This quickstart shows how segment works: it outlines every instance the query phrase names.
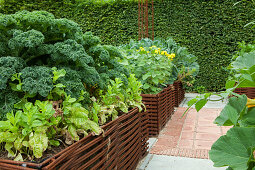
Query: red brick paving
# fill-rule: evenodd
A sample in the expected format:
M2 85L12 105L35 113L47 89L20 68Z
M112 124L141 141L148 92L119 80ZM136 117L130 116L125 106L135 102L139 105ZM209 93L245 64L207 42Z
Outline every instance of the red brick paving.
M209 157L208 153L212 145L221 135L225 134L230 127L220 127L212 123L222 110L218 109L205 108L201 109L198 113L195 109L190 109L185 116L181 117L186 109L187 108L178 108L172 117L172 118L166 125L158 137L158 141L156 143L150 151L151 154L167 155L172 156L178 156L195 158L199 158L208 159Z

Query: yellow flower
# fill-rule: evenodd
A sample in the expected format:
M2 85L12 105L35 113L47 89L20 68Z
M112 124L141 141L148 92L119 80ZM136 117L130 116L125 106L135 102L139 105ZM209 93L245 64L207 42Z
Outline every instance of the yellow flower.
M174 52L173 54L172 52L171 55L174 59L175 55Z
M155 50L155 53L158 54L160 52L157 50Z
M255 107L255 99L251 99L247 98L247 104L246 105L248 108Z
M142 51L144 51L146 50L142 47L140 47L141 52Z
M151 48L156 48L156 46L151 46Z
M161 49L162 48L158 48L159 52Z
M162 51L164 56L165 54L167 56L168 55L167 51Z
M164 51L163 52L162 50L161 55L164 55Z
M149 51L146 52L149 53Z
M135 50L138 51L140 50Z

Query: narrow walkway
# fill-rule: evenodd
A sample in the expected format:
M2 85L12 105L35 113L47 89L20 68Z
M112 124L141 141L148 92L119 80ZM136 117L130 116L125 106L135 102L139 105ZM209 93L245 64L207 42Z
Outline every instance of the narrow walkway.
M161 132L156 143L150 151L151 154L177 156L195 158L199 158L208 159L209 157L208 153L212 145L221 135L225 134L229 127L220 127L212 123L215 119L220 113L221 109L217 109L205 108L198 112L194 109L190 109L187 114L183 118L182 116L186 108L178 108L174 114L172 118Z
M170 121L167 123L165 127L157 138L150 138L150 145L151 147L149 153L150 153L140 164L137 169L142 170L150 170L154 169L163 170L187 170L185 169L194 170L209 170L226 169L224 168L217 168L213 167L213 163L209 159L209 151L212 145L221 135L225 134L230 127L219 127L213 123L215 119L220 113L228 101L208 102L205 107L198 112L193 108L190 109L184 117L182 117L184 112L187 108L187 102L199 94L185 94L185 99L178 109L177 107L176 110ZM213 100L217 99L217 97L212 97Z

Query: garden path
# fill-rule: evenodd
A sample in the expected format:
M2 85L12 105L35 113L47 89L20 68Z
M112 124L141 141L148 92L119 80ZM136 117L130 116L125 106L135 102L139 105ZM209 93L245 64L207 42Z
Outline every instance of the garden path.
M187 102L199 94L185 94L185 99L182 103L179 108L177 108L170 121L166 125L157 138L150 138L150 153L139 166L138 169L142 169L151 170L156 168L160 170L182 170L186 169L195 170L204 169L208 170L212 169L222 169L213 167L213 163L209 159L208 153L213 143L222 135L226 133L229 127L220 127L214 124L213 122L220 113L222 109L228 101L208 102L205 107L198 112L193 108L190 109L185 116L181 117L187 108ZM213 97L213 99L217 99L217 97Z

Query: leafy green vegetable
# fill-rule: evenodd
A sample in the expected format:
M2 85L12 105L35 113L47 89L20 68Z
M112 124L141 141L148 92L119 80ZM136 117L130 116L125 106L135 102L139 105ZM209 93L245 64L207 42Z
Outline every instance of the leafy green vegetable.
M196 61L197 58L193 55L189 54L186 48L181 47L171 38L167 40L161 39L156 39L153 41L149 39L143 39L137 42L132 39L129 44L118 47L123 50L122 51L126 57L125 59L121 59L121 63L133 72L143 84L143 93L157 93L161 91L162 85L167 84L172 84L176 80L182 81L186 84L190 86L194 83L194 78L198 72L199 68L198 64Z
M93 106L90 113L89 117L95 122L100 124L104 124L106 122L111 118L113 120L117 118L120 113L127 113L130 108L138 107L140 111L142 111L144 106L142 102L141 92L142 90L142 84L136 79L134 74L133 75L132 73L128 79L128 84L126 87L124 84L120 79L116 78L115 81L111 81L111 85L108 85L108 87L107 92L100 91L101 96L98 100L94 98L92 99L93 101Z
M236 128L231 128L227 133L227 134L221 137L214 143L210 152L209 151L210 159L214 162L214 166L219 167L225 166L229 166L233 169L235 170L239 170L252 169L254 166L254 157L253 153L255 148L255 129L254 127L250 128L244 127L234 127Z
M238 121L247 111L246 105L247 101L247 97L244 95L243 95L239 97L231 97L229 100L229 102L224 108L221 112L219 116L216 119L214 123L215 123L221 126L230 126L234 125L236 126L239 124Z
M67 19L56 19L52 14L45 11L35 11L31 12L25 11L21 11L14 14L6 15L0 15L0 97L0 108L1 114L5 114L13 108L17 98L21 100L30 98L30 102L38 99L42 100L48 96L54 87L53 83L64 85L67 94L78 99L83 92L83 104L90 104L90 95L98 97L98 91L102 90L105 91L110 81L120 77L127 86L129 71L116 60L123 57L116 47L104 45L100 45L100 39L89 32L84 34L78 24ZM52 67L59 69L65 69L66 75L64 78L62 73L52 80ZM6 93L10 88L18 93L10 98Z

